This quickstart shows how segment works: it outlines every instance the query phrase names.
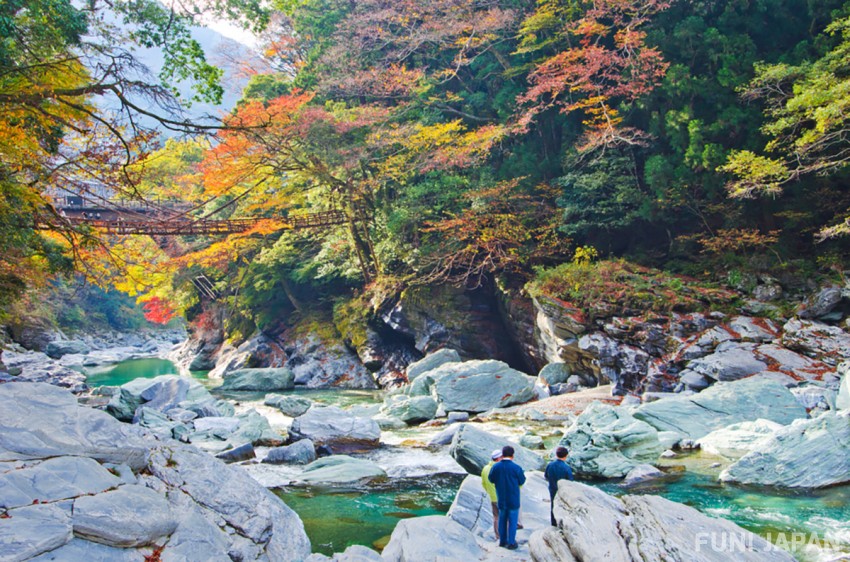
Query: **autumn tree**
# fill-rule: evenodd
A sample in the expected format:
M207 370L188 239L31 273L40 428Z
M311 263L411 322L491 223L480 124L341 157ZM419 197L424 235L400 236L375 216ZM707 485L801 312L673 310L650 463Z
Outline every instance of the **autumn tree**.
M250 25L262 26L267 18L263 9L251 0L218 1L208 4L185 3L170 8L152 0L79 6L67 0L13 0L0 6L0 29L4 41L0 42L0 180L3 184L0 222L16 233L3 237L2 276L6 287L21 287L42 277L40 270L67 269L67 259L56 259L62 246L79 268L81 259L94 248L108 249L95 231L63 225L52 204L59 193L85 193L95 200L108 192L138 197L131 165L156 145L157 127L184 133L197 133L219 128L214 122L200 123L188 121L182 111L182 101L177 88L183 82L195 85L190 99L216 101L221 98L220 70L209 64L199 44L191 36L190 25L204 13L230 17ZM131 51L136 47L160 49L164 60L159 78L151 77ZM46 237L33 230L36 217L53 214L54 233Z
M540 0L536 9L523 23L521 49L525 52L546 51L554 47L558 51L536 62L528 77L529 89L518 98L522 108L518 124L521 130L526 130L540 113L551 108L567 114L575 113L581 116L584 132L578 151L587 151L606 146L647 144L646 132L624 124L620 105L631 103L650 92L660 81L668 66L658 49L647 45L645 26L652 17L670 4L665 0L597 0L586 9L571 3L562 3L557 0Z

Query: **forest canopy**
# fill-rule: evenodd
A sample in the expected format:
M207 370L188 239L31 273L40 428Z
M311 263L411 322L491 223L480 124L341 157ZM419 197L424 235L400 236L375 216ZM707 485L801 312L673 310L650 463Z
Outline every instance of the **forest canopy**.
M850 4L834 1L693 2L670 0L280 0L270 9L244 0L185 6L179 14L152 1L78 7L62 0L6 2L0 15L4 39L0 47L0 162L2 237L0 299L9 299L48 273L76 269L141 299L156 320L198 308L192 278L206 276L248 324L261 326L271 311L298 310L303 294L349 295L352 290L418 283L452 283L474 288L503 273L528 280L544 268L570 261L578 248L679 272L724 279L731 271L838 267L847 256L850 213L848 158ZM125 199L181 199L190 217L262 218L252 230L218 238L185 237L167 242L138 238L108 239L78 227L45 233L29 228L37 214L52 212L55 185L86 191L96 184ZM210 64L187 30L204 13L230 18L261 34L262 60L245 68L252 75L238 105L218 122L186 120L174 82L194 83L193 99L219 100L221 71ZM341 212L341 223L310 231L285 228L287 217L327 211ZM160 48L166 58L159 78L142 74L128 45ZM161 130L179 131L183 136L162 140Z

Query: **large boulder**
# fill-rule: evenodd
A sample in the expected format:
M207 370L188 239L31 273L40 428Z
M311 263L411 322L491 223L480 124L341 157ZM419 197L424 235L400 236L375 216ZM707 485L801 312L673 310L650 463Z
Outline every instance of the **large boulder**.
M295 376L289 368L250 368L234 370L226 373L222 384L218 389L230 391L252 391L273 392L293 389L295 385Z
M347 453L368 451L378 446L381 432L380 428L376 422L370 418L354 416L336 407L331 406L323 407L314 406L301 416L294 420L290 429L290 437L295 441L302 439L310 439L315 445L328 447L335 453Z
M171 440L161 440L140 426L121 423L107 413L79 405L73 395L52 385L25 383L0 384L0 497L5 504L0 522L0 560L106 560L142 562L146 557L169 560L299 560L308 557L311 546L298 516L245 472L228 466L193 447ZM30 504L22 507L7 507L24 502ZM160 545L156 552L145 544Z
M309 464L317 459L315 447L312 441L308 439L302 439L290 445L271 449L262 462L270 464Z
M64 355L69 354L87 354L92 350L85 342L77 340L62 340L60 341L52 341L47 344L45 351L46 355L51 358L56 359L60 358Z
M744 378L768 369L767 363L757 358L754 352L756 344L750 343L727 342L719 345L714 353L689 362L686 367L692 371L718 381L732 381Z
M428 377L434 381L431 392L438 403L447 411L483 412L488 410L526 402L535 397L534 388L535 379L509 367L506 363L492 360L484 360L459 363L447 363L422 375L417 380Z
M566 383L572 374L572 371L567 363L559 362L549 363L542 368L538 374L539 382L543 385L553 385Z
M164 375L153 378L137 378L119 387L119 392L113 395L105 410L121 421L139 422L139 409L143 406L156 411L163 412L179 407L186 409L188 404L215 400L204 386L195 379L173 375Z
M749 453L721 473L720 480L725 482L794 488L820 488L850 481L850 411L827 412L816 418L796 420L789 426L779 429L757 449Z
M318 485L327 484L342 484L362 481L386 476L386 472L375 463L366 459L352 457L345 455L331 455L314 461L307 465L298 477L299 481L306 483Z
M825 324L820 322L797 319L796 318L788 321L783 327L782 343L785 347L821 361L830 365L836 365L843 361L850 360L850 334L838 327Z
M624 409L599 402L594 402L575 420L559 443L570 451L570 464L578 474L595 477L613 478L626 476L635 466L646 463L652 464L656 462L664 449L659 440L658 431L650 425L633 417Z
M491 460L490 455L494 449L501 448L507 445L514 447L515 453L514 461L525 470L542 470L545 464L544 460L537 454L508 440L477 428L470 424L461 424L453 436L450 449L451 456L470 474L480 475L483 468Z
M423 358L409 365L406 370L406 375L409 382L411 382L422 373L432 370L446 363L461 362L461 358L457 351L447 348L443 348L427 355Z
M315 403L311 400L300 396L273 394L268 394L264 400L264 404L279 409L285 415L291 417L297 417L305 413Z
M75 536L114 547L133 547L150 545L171 534L176 530L178 522L166 498L148 487L135 485L126 485L116 490L92 496L85 496L74 501L73 525Z
M760 537L741 528L731 522L706 516L691 507L656 496L646 495L626 496L615 498L596 488L575 482L561 481L554 505L554 513L558 526L535 532L528 543L532 559L539 562L544 561L591 562L604 560L610 562L633 562L639 560L686 560L694 562L792 562L793 557ZM712 537L726 537L723 542L715 538L715 544L711 543Z
M769 420L759 419L754 421L747 421L733 424L711 432L698 440L697 443L702 451L731 459L737 459L752 451L761 449L772 437L775 432L785 426Z
M0 461L39 459L69 455L89 457L101 462L126 464L135 469L141 469L146 465L150 447L139 428L120 423L103 411L79 407L76 398L66 390L45 383L7 383L0 386Z
M827 315L835 309L841 301L843 297L842 287L832 286L821 289L817 294L812 296L798 308L798 314L799 318L808 320L820 318Z
M436 515L400 520L392 534L389 542L383 551L382 556L385 562L436 562L445 560L470 561L478 560L484 553L477 543L475 536L467 529L449 517Z
M738 381L716 384L695 395L666 398L642 405L633 412L634 417L646 422L660 431L672 431L692 439L699 439L712 431L738 422L765 419L785 425L796 419L807 417L807 413L794 396L783 384L774 380L762 378L749 378Z
M409 424L414 424L419 423L433 419L436 414L438 406L436 401L430 396L409 396L401 394L395 394L387 397L381 411L385 415L390 417L397 418Z

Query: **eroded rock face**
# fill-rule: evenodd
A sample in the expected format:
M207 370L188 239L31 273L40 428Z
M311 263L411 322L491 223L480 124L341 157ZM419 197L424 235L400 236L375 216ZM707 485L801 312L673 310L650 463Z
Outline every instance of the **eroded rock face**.
M672 431L692 439L698 439L717 429L739 422L766 419L785 425L796 419L807 417L807 413L794 396L781 382L763 378L749 378L734 382L717 384L695 395L668 398L645 404L635 410L634 417L651 425L660 431Z
M837 412L827 412L814 419L801 419L775 431L770 438L721 473L720 480L726 482L793 488L818 488L850 481L850 411Z
M638 465L646 463L654 464L664 450L658 438L658 431L647 423L636 419L624 409L597 402L594 402L581 414L566 432L559 444L570 450L570 464L578 474L596 477L609 478L623 477Z
M595 488L575 482L561 481L555 501L554 514L559 526L535 532L528 543L533 561L561 561L592 562L603 560L614 562L635 562L647 560L685 560L699 562L727 562L731 560L746 562L792 562L794 557L763 539L728 521L709 517L690 507L655 496L645 495L614 498ZM736 537L734 542L729 540L715 549L711 543L711 536Z
M414 287L406 289L396 303L382 314L382 321L395 331L413 340L416 349L423 353L429 353L442 348L456 349L464 358L491 358L508 361L512 358L513 344L502 323L496 298L485 290L469 291L450 285Z
M274 337L262 333L254 335L237 347L233 347L227 343L223 344L217 358L215 367L208 374L208 378L222 378L229 372L234 370L260 367L275 368L283 367L287 359L283 344Z
M830 365L837 365L843 361L850 360L850 334L837 327L824 324L820 322L797 319L791 319L783 327L782 343L785 347L821 361Z
M38 556L40 560L142 560L154 552L147 544L162 546L161 560L302 560L309 555L310 545L299 518L286 505L242 471L230 467L195 448L172 440L161 440L137 426L122 424L106 413L78 405L72 394L56 387L37 383L12 383L0 385L0 461L13 461L16 469L0 473L0 492L7 517L0 518L0 559L23 560ZM16 507L26 500L30 505Z
M317 446L327 446L335 453L365 452L378 446L380 437L380 428L376 422L370 418L354 416L336 407L330 406L322 407L314 406L301 416L294 420L290 430L290 435L293 440L309 439Z
M286 350L288 357L286 365L294 375L294 381L296 385L308 388L344 388L371 389L378 388L372 375L366 368L355 353L350 350L340 341L325 342L312 334L305 337L297 338L287 342Z

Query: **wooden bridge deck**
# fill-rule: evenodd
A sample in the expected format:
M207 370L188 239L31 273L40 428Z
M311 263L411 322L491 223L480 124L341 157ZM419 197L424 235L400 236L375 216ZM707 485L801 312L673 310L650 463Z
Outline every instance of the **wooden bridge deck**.
M162 219L155 216L143 216L136 213L123 214L112 209L80 211L68 208L59 208L64 216L38 218L37 228L47 230L79 226L88 226L108 234L123 235L175 236L190 235L200 235L209 236L234 234L248 231L264 219L260 218L196 219L187 216L178 218ZM275 220L285 229L300 229L323 228L345 224L348 220L344 212L336 210L295 215Z

